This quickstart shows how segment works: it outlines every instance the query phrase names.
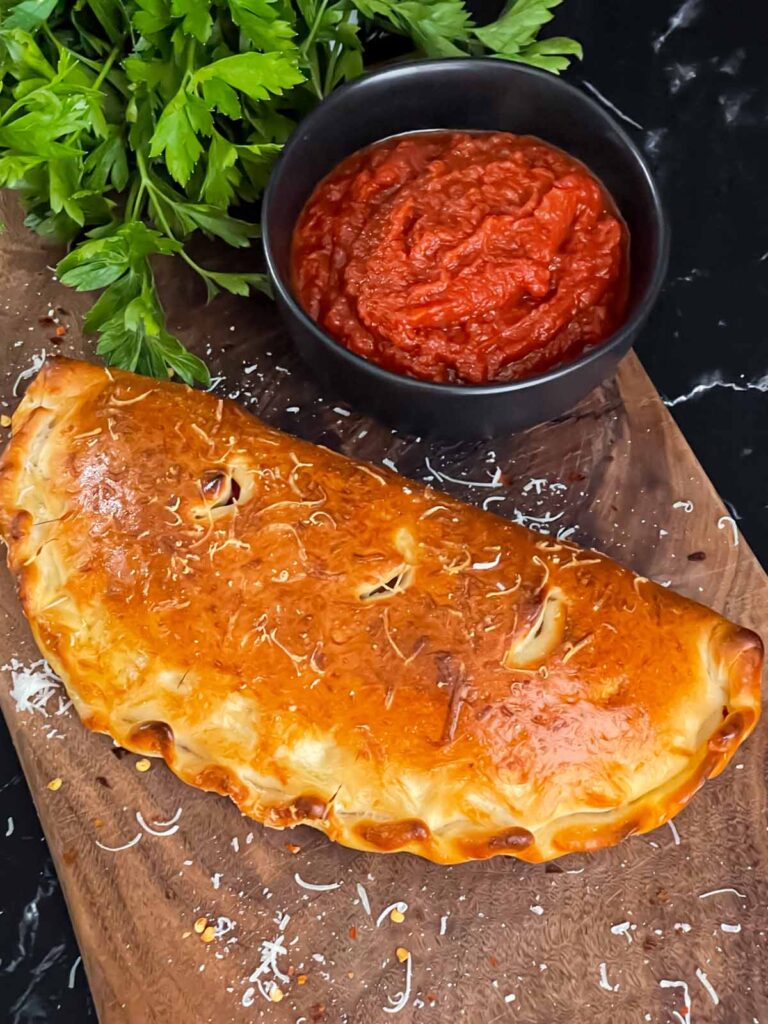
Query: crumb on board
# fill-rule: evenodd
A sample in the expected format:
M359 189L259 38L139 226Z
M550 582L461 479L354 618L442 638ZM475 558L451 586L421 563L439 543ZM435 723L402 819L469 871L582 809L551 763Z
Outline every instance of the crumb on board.
M197 919L194 924L194 931L198 934L202 934L208 924L207 918L203 916Z
M47 787L50 791L55 792L59 790L62 787L63 781L60 777L56 777L47 783Z
M140 758L135 764L136 770L143 773L149 771L151 767L151 761L147 758Z

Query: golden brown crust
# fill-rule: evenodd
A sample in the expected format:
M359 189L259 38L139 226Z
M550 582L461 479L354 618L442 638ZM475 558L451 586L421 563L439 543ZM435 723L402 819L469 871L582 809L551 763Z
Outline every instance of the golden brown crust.
M243 812L275 828L310 823L349 847L378 851L406 850L445 863L503 854L534 861L605 846L662 824L685 805L704 780L720 772L759 718L762 645L756 635L615 565L603 556L539 536L375 467L369 467L272 430L230 403L180 386L59 359L42 369L13 417L13 438L0 460L0 527L25 610L40 648L61 676L85 724L135 751L163 757L180 779L231 797Z

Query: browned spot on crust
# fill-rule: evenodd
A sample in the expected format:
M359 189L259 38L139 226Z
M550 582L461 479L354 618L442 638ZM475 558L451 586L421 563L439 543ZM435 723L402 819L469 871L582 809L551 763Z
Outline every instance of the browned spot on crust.
M515 826L491 836L480 836L468 839L460 842L462 853L468 858L480 860L503 854L519 856L524 851L530 851L525 859L538 860L539 858L532 849L535 845L535 836L527 829Z
M208 791L216 792L224 796L229 796L237 803L244 803L247 798L247 792L244 786L224 767L212 765L205 768L190 780L191 784Z
M383 851L388 852L402 848L415 841L424 842L430 838L430 830L424 822L418 819L408 819L397 822L392 822L381 824L363 824L358 829L358 834L367 842Z
M321 819L325 817L327 806L325 801L318 797L309 795L303 795L293 801L293 806L298 817L305 819Z
M136 726L131 730L130 737L131 745L146 753L160 753L166 758L170 757L174 747L174 736L172 728L167 723L160 721L147 721Z
M26 510L21 510L14 515L11 520L8 533L11 540L16 541L21 540L32 520L31 514Z
M286 805L279 805L268 809L266 817L267 824L275 826L290 826L303 821L316 821L325 819L328 809L328 803L320 797L313 795L301 795Z
M530 846L534 843L535 839L534 835L527 829L520 827L513 827L491 838L487 842L488 848L493 851L503 851L507 850L511 851L524 849Z
M725 752L736 742L745 730L746 724L744 715L737 711L730 714L710 738L708 744L710 751Z

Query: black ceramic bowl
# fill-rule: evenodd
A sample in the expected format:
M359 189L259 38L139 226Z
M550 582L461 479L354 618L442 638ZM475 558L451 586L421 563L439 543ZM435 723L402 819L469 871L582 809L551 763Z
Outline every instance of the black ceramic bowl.
M493 59L446 59L399 64L365 76L334 92L303 120L288 142L271 176L263 204L262 226L267 261L279 305L296 346L324 383L359 409L371 412L406 431L455 438L486 437L519 430L562 414L613 373L639 332L661 289L668 258L668 230L657 188L644 158L621 127L592 98L553 75L519 64ZM626 322L611 338L573 361L528 379L480 386L430 383L387 371L347 350L323 330L303 310L290 289L291 236L299 214L316 184L347 155L376 141L402 132L437 129L498 130L537 136L580 159L601 179L615 200L630 230L630 294Z

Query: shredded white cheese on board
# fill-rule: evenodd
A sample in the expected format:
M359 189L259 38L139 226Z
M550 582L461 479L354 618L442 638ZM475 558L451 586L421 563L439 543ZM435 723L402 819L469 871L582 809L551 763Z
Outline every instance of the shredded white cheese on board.
M11 685L10 694L15 703L17 713L37 712L45 717L49 717L48 703L54 695L59 697L59 705L56 714L62 714L72 704L65 699L61 682L44 659L40 659L26 666L16 658L12 658L10 663L3 665L2 670L11 672Z
M700 894L698 898L703 899L720 894L729 893L736 895L739 899L745 899L748 897L733 887L725 887L723 888L713 890Z
M717 993L709 980L707 974L700 968L696 968L696 976L708 994L712 1002L716 1007L721 1002Z
M307 890L321 892L334 890L340 887L344 883L338 882L323 884L306 882L297 871L294 875L294 880L298 885Z
M406 967L406 972L405 985L403 990L394 1001L390 996L389 998L391 1005L382 1007L383 1011L388 1013L395 1014L400 1012L407 1006L410 999L412 979L412 957L409 953L405 961Z
M290 914L278 914L274 920L278 927L278 932L273 940L263 940L261 944L261 960L259 964L249 977L248 981L256 984L260 993L266 1000L271 1001L271 990L277 987L277 980L286 984L290 982L289 976L283 973L278 963L279 958L287 955L287 950L284 944L284 933L290 918ZM264 978L271 973L272 978ZM246 997L250 990L246 990Z
M359 881L356 886L361 905L368 916L372 916L369 898L366 889Z
M618 991L619 987L618 982L616 985L612 985L608 979L607 970L607 966L605 962L601 962L599 965L599 988L612 992Z
M682 1024L691 1024L691 1011L692 1005L687 983L683 981L663 979L659 981L660 988L679 988L683 990L684 1011L684 1015L680 1014L677 1010L672 1010L673 1016Z

